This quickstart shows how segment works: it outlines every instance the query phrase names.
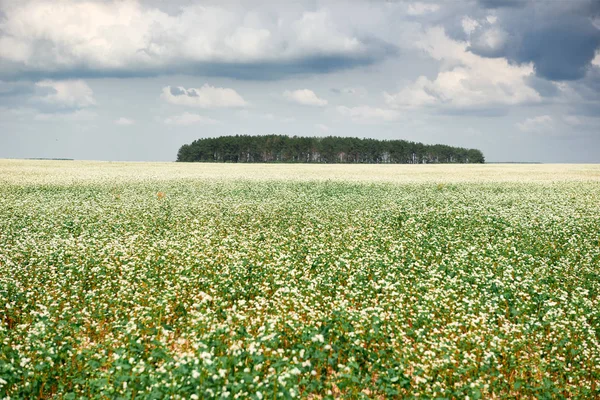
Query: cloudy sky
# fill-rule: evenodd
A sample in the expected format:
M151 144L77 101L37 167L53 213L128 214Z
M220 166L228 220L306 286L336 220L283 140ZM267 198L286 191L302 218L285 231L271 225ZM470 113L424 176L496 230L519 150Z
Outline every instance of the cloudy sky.
M550 0L344 1L205 1L183 0L122 1L0 0L0 158L43 157L110 160L174 160L179 146L198 138L234 134L279 134L313 136L352 136L440 143L481 149L489 161L600 162L600 0Z

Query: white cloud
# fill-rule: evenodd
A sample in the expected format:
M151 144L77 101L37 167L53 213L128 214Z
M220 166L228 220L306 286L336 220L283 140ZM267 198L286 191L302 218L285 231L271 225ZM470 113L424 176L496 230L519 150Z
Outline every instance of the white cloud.
M332 19L332 15L326 10L320 10L313 12L303 12L301 17L291 24L291 33L295 39L288 38L290 44L294 44L303 53L310 49L315 49L320 53L352 54L365 50L365 45L357 38L352 35L342 33L340 27L336 26L336 22ZM280 19L279 23L284 22Z
M171 125L187 126L195 124L215 124L219 121L206 117L202 116L198 114L190 113L186 112L182 114L166 118L163 123Z
M593 60L592 59L592 64L595 66L600 67L600 51L598 51L595 56Z
M286 90L282 95L290 101L303 105L316 106L324 106L328 104L327 100L322 99L317 96L312 90L306 89L301 89L292 91Z
M403 106L416 107L436 104L440 100L434 94L430 93L428 87L431 86L431 81L424 76L420 76L415 83L404 88L395 94L384 93L384 97L387 103L391 106Z
M483 31L471 40L471 47L479 51L479 55L483 53L481 52L492 53L496 52L504 47L508 39L508 33L501 29L496 27L492 27Z
M245 107L247 103L234 89L228 88L224 88L214 87L206 84L199 88L188 88L167 86L163 88L161 97L168 102L172 104L204 108L216 108Z
M326 132L330 130L330 129L327 125L323 124L316 124L315 127L323 132Z
M34 119L38 121L65 122L78 122L91 121L97 117L97 113L87 110L75 110L75 111L63 113L40 113L35 115Z
M342 115L351 119L356 122L364 122L393 121L400 118L400 113L395 110L376 108L368 106L361 106L353 107L339 106L335 109Z
M490 15L486 17L486 21L490 24L492 25L496 23L498 21L498 17L494 15Z
M532 133L549 133L553 132L555 128L555 124L553 118L548 115L535 116L537 117L528 118L521 122L516 124L517 128L523 132Z
M125 126L129 126L135 124L135 121L131 119L124 117L120 117L120 118L114 121L114 122L116 125Z
M347 21L337 19L324 7L311 11L286 5L273 7L267 12L241 7L218 6L206 3L184 5L175 13L170 14L141 1L112 1L108 2L39 0L15 2L3 9L4 17L0 22L0 59L20 71L58 72L84 68L95 71L153 71L178 68L183 72L188 66L210 63L238 63L295 61L304 57L329 56L357 56L370 51Z
M538 102L542 99L539 94L527 84L527 79L535 73L531 64L511 65L505 58L488 58L479 56L468 51L468 43L455 41L449 38L441 27L428 30L417 46L429 54L432 58L441 61L441 67L437 77L432 80L424 76L419 77L415 82L402 89L397 93L390 94L386 92L384 96L389 106L399 108L406 107L439 106L454 108L473 108L503 105L514 105Z
M52 92L39 98L41 101L61 107L80 108L91 106L96 104L92 90L84 80L64 80L60 81L48 80L44 80L36 83L36 86L40 88L48 88Z
M434 12L439 10L440 6L438 4L428 3L416 2L408 5L407 14L415 16L417 15L421 15Z
M464 16L461 21L461 25L465 33L469 35L476 29L480 26L479 22L467 16Z

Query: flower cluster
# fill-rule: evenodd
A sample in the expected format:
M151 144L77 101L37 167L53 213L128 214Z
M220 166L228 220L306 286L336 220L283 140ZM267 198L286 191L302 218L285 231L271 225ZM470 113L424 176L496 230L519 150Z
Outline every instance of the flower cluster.
M140 164L115 166L111 164L56 163L45 173L39 162L1 162L0 173L0 398L60 397L65 398L361 398L422 397L431 398L558 397L593 398L600 389L600 171L564 166L561 180L552 183L544 176L521 181L494 182L499 167L464 166L479 169L482 179L434 181L432 175L410 181L326 179L256 178L267 167L247 164L244 178L236 167L212 176L203 165ZM394 166L398 174L416 171L415 166ZM376 176L377 165L360 168Z

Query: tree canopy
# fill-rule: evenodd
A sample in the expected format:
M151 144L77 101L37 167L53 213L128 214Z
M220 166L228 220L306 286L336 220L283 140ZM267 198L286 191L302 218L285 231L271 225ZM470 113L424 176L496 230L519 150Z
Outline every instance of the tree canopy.
M484 163L485 159L480 150L455 147L440 144L426 145L422 143L402 140L382 140L332 136L324 137L305 137L278 135L250 136L242 135L202 138L180 147L177 156L177 162L230 162L261 163L277 162L286 163L404 163L412 164L421 163Z

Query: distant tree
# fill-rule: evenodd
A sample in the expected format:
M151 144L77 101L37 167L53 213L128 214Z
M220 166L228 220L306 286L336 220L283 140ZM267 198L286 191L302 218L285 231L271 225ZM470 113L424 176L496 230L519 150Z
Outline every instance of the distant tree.
M278 135L269 135L257 136L238 135L199 139L181 146L177 154L177 162L279 162L302 163L485 163L485 158L480 150L455 147L440 144L430 145L401 140L379 140L329 136L325 137L305 137Z

